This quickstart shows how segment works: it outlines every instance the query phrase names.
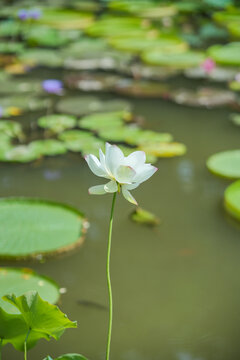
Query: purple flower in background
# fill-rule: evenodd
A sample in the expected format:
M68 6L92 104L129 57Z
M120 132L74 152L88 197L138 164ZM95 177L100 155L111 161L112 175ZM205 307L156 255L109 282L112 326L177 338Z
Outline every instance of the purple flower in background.
M27 20L29 15L27 10L25 9L20 9L18 12L18 18L23 21Z
M45 80L42 82L42 86L45 91L49 93L60 95L62 94L63 89L63 85L62 81L54 79L47 79L49 80Z
M3 109L0 105L0 119L3 115Z
M42 11L39 9L31 9L30 11L29 9L28 17L33 20L39 20L37 19L41 18L42 14Z

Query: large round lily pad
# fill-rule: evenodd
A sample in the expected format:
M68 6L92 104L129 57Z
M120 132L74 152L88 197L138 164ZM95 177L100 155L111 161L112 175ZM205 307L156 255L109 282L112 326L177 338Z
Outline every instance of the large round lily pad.
M229 151L221 152L213 155L208 158L207 162L207 166L210 171L215 174L223 177L232 179L236 179L240 178L240 150L231 150Z
M78 116L83 115L99 112L105 112L120 111L124 110L128 111L132 108L128 101L118 99L105 101L99 99L99 98L92 96L79 96L77 97L71 97L65 98L59 101L57 105L57 110L62 113L67 113Z
M45 129L49 129L52 132L57 134L60 133L65 130L72 128L76 126L76 118L72 116L63 114L54 114L50 115L44 116L38 119L38 126Z
M240 220L240 180L238 180L227 187L224 194L224 202L226 210L234 217L239 220Z
M25 292L33 290L38 291L39 295L45 300L53 304L57 303L60 294L58 285L53 281L47 277L41 276L36 273L31 269L23 268L0 267L0 306L6 311L12 313L17 313L17 309L12 305L8 302L1 300L3 296L14 293L17 296L23 295Z
M176 68L177 69L187 68L193 66L198 66L203 62L205 58L205 54L201 52L188 51L184 52L174 53L166 53L160 49L154 49L150 51L149 50L143 53L142 58L145 62L150 64L157 65L172 67Z
M93 15L89 13L80 13L80 12L69 9L50 9L50 8L44 10L42 18L38 19L40 23L45 24L53 28L60 29L83 29L90 25L93 21Z
M217 62L217 63L225 65L230 65L239 66L240 64L240 43L238 42L234 42L224 45L214 45L209 48L208 51L209 56Z
M3 198L0 202L0 221L1 225L0 240L0 257L5 258L26 258L31 257L36 258L50 254L59 253L72 249L83 242L83 236L86 226L86 222L82 214L77 210L61 204L36 199L20 198Z
M160 37L152 36L150 31L149 35L148 32L145 36L135 37L120 37L114 38L109 42L112 46L120 50L136 53L153 49L157 48L158 49L165 53L174 53L183 52L188 49L188 45L182 40L176 37L163 37L165 36Z

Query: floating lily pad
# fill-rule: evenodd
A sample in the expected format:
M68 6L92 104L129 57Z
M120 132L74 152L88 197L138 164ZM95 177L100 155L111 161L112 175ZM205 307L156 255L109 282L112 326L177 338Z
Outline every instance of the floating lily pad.
M154 36L153 30L144 36L134 37L119 37L111 39L109 42L112 46L120 50L127 51L135 53L139 53L150 50L154 48L164 53L178 53L185 52L188 48L187 43L180 39L176 37L158 37L158 33Z
M124 122L123 117L123 113L121 112L110 112L108 113L98 113L86 116L80 119L79 124L78 122L79 127L86 129L97 131L99 131L106 128L110 129L111 128L118 128L122 126Z
M0 100L0 105L3 110L3 115L4 117L15 116L20 115L22 112L27 111L34 111L43 109L48 107L49 103L49 99L45 98L41 98L33 97L29 95L15 95L17 96L2 97Z
M108 112L125 110L127 111L131 110L131 106L127 101L121 100L115 99L117 100L111 100L103 101L96 97L92 96L80 96L78 97L71 97L60 100L57 105L57 110L62 113L67 113L79 116L93 113L98 112Z
M208 55L219 64L239 66L240 64L240 43L238 42L234 42L224 45L215 45L211 46L208 50Z
M238 220L240 220L240 180L238 180L227 187L224 194L224 199L225 209L234 217Z
M50 254L57 254L74 248L83 243L83 235L85 231L85 220L82 214L77 210L64 205L37 199L17 198L5 198L0 201L0 220L1 224L0 243L0 258L37 258L40 256L46 256Z
M37 122L39 127L51 130L51 132L58 134L65 130L75 127L77 122L76 118L73 116L61 114L52 114L54 115L49 115L39 118Z
M48 278L43 276L39 275L31 269L23 268L0 267L0 305L6 312L13 313L18 313L17 309L9 303L2 300L2 297L8 294L14 293L17 296L23 295L25 293L31 290L38 291L39 295L45 300L53 304L57 303L59 299L60 295L59 290L59 286L55 282Z
M177 8L173 5L160 6L153 1L147 0L133 0L129 1L127 0L123 0L119 1L117 0L115 1L110 1L109 3L109 7L114 10L120 11L124 11L132 13L145 18L153 18L170 17L176 14L177 10Z
M126 142L132 145L140 145L156 143L164 143L171 142L173 139L172 135L168 133L162 133L149 130L137 129L139 130L134 132L133 127L127 136Z
M93 21L93 15L89 13L83 13L76 11L68 9L52 9L48 8L50 9L44 9L43 14L43 16L39 19L39 23L45 24L54 28L59 29L83 29L89 26Z
M53 139L47 139L45 140L37 140L30 143L29 146L35 152L40 155L45 155L52 156L56 155L65 154L67 151L67 149L65 145L60 141Z
M207 166L210 171L215 174L219 176L226 177L224 178L236 179L240 178L240 150L228 150L230 151L226 151L215 154L209 157L207 161Z
M180 143L175 142L171 143L163 143L159 142L161 143L147 143L140 146L139 145L139 149L144 151L147 154L159 157L170 157L181 156L185 154L187 149L185 145Z
M24 137L21 125L18 123L13 121L7 120L0 120L0 134L4 134L8 136L10 138L17 138L21 140Z
M124 36L124 35L133 37L136 36L142 36L146 33L147 29L151 29L151 26L140 19L132 17L125 17L105 16L88 27L86 31L89 35L94 36L98 36L102 37L111 38L115 36Z
M235 125L240 126L240 113L233 113L235 114L231 114L230 119L231 117L231 120Z
M131 215L131 218L134 222L145 225L154 226L158 225L160 223L160 219L152 213L146 210L139 207L137 207L133 212Z
M82 152L83 154L90 153L94 153L94 155L99 148L103 148L104 150L104 142L100 139L96 138L93 134L85 131L77 130L68 130L70 131L66 131L59 135L59 139L64 142L66 148L74 152Z
M41 83L39 80L31 79L20 79L22 80L14 79L8 79L0 81L0 93L8 94L19 93L40 93L42 92L42 88Z
M39 158L40 156L39 152L35 151L37 150L33 148L29 145L19 145L12 147L3 154L5 155L2 155L2 160L12 162L18 162L22 163L29 162L33 161Z
M105 39L93 38L83 38L79 41L77 41L64 48L62 52L70 57L82 58L90 57L101 54L103 52L107 50L109 50L109 46L106 40Z
M3 40L0 44L0 53L7 54L19 54L23 52L24 50L24 45L22 43L14 42L3 42Z
M19 60L24 64L30 66L39 66L37 65L52 67L58 67L62 65L63 64L63 60L59 54L58 55L57 51L53 51L48 49L28 49L30 50L25 50L24 53L19 56Z
M80 32L77 30L67 30L69 31L63 30L65 31L55 29L45 26L35 26L30 28L25 34L25 38L29 45L34 46L57 47L59 47L69 43L69 42L74 40L78 38L80 36Z
M191 51L176 53L166 53L160 49L149 50L143 53L142 56L143 61L150 64L163 66L172 67L178 69L182 69L195 66L199 66L204 60L205 58L205 54L201 52L197 52Z
M19 23L12 20L4 20L6 21L1 21L0 32L0 37L12 37L18 35L21 31L21 27Z
M213 107L224 106L232 104L236 102L236 95L232 92L228 90L221 89L215 88L200 88L195 91L186 89L181 89L171 92L171 98L177 103L183 105L194 106Z

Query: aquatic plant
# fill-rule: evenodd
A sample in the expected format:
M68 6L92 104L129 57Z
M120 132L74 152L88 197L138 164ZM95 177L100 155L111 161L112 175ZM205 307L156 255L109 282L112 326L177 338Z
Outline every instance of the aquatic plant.
M42 338L49 340L52 338L58 340L67 328L76 328L78 323L70 321L64 313L62 313L58 307L43 300L36 291L30 291L18 297L13 294L6 295L2 298L9 303L15 308L15 313L8 313L0 307L0 360L1 358L1 350L3 346L9 343L13 345L16 350L24 351L24 360L27 360L27 351L35 345Z
M110 265L111 245L112 233L113 217L117 192L122 193L126 200L136 205L138 204L129 191L137 188L140 184L148 179L156 172L157 168L150 164L146 164L146 154L142 151L136 151L125 157L118 146L106 143L105 155L100 148L99 155L100 160L95 156L91 154L86 156L85 158L91 171L96 175L110 180L107 184L94 186L89 189L90 194L100 195L108 193L113 193L112 205L111 209L108 240L107 257L107 264L106 269L109 300L109 323L106 353L106 360L109 360L112 331L113 304L110 271Z
M62 81L55 79L53 79L43 80L42 85L43 88L47 93L61 95L63 90L63 85Z

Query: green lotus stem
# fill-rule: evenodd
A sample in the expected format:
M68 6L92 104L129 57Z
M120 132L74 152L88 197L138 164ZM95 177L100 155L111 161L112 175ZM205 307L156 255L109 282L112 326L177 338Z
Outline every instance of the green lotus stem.
M27 342L29 335L31 331L31 328L29 328L24 342L24 360L27 360Z
M112 331L112 323L113 311L112 290L111 286L110 267L111 246L112 231L113 217L115 203L116 197L117 192L115 192L113 196L111 212L110 218L109 229L108 243L107 256L107 269L106 267L107 277L108 290L109 298L109 317L108 336L107 341L106 356L106 360L109 360Z
M0 338L0 360L2 359L2 344L3 340L4 339Z

